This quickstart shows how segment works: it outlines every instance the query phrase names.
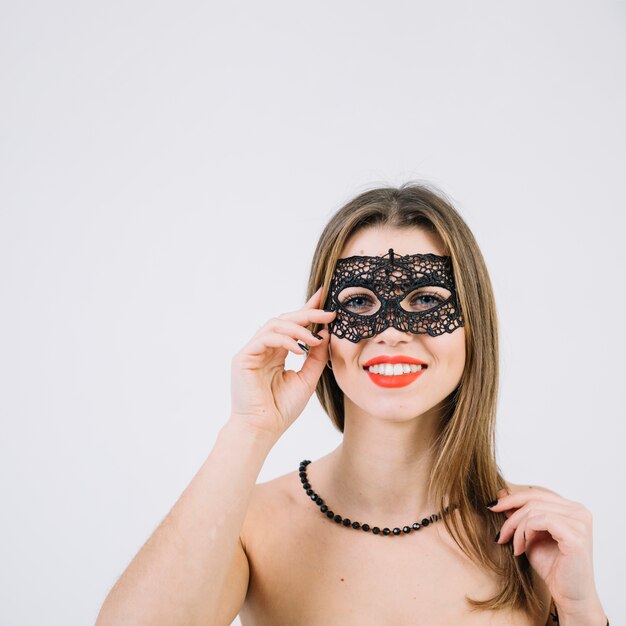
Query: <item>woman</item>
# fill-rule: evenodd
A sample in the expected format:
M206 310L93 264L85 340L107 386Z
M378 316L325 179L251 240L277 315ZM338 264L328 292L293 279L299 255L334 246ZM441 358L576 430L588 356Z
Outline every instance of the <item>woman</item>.
M306 304L299 310L270 319L232 359L231 416L220 432L215 447L187 489L107 597L97 624L117 624L123 619L149 624L229 624L239 612L243 625L402 625L425 624L598 625L608 624L593 579L591 513L584 507L542 487L509 484L501 475L495 461L494 424L498 386L498 339L495 306L488 271L471 231L444 196L421 184L366 191L340 209L326 226L314 255ZM303 411L313 391L343 437L342 444L329 454L276 479L254 485L270 448ZM283 370L288 351L307 356L300 372Z

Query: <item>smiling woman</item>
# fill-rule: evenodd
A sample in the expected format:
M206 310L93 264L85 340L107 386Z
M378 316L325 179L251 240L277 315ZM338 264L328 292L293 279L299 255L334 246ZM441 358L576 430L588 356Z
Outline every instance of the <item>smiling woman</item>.
M593 579L591 514L582 504L566 500L547 488L515 486L504 479L495 460L495 422L498 387L498 327L493 291L484 259L468 226L446 198L426 185L409 184L366 191L338 210L324 229L315 250L308 282L308 299L301 309L271 318L233 358L231 368L231 414L205 464L106 599L97 625L129 623L174 624L202 623L227 626L239 614L243 625L390 625L436 624L544 626L557 623L604 626L607 622ZM254 484L270 449L304 409L314 392L342 438L340 446L322 458L302 460L298 469L265 483ZM284 370L289 351L306 357L300 371Z
M324 309L338 312L328 327L330 360L315 390L321 403L344 439L336 451L309 466L309 475L317 468L315 484L324 485L324 493L352 515L375 513L419 516L418 511L445 511L453 504L455 514L442 516L443 527L459 550L458 562L448 569L448 584L430 594L431 602L457 607L456 594L464 596L468 613L451 613L446 623L469 623L471 609L516 613L513 623L554 624L557 611L603 625L606 621L596 592L591 563L591 527L582 527L583 547L575 551L588 566L567 594L562 586L576 568L564 572L558 583L540 563L547 545L553 551L551 565L563 564L565 544L545 528L528 529L526 539L513 556L511 546L500 540L493 551L493 540L515 509L489 509L484 505L507 485L496 464L494 433L498 387L498 325L492 286L482 254L468 226L444 195L425 185L408 184L401 187L376 189L363 193L340 209L327 224L315 250L308 286L309 296L321 286ZM581 512L570 502L551 492L551 503L538 503L536 489L520 507L520 521L542 504L575 514L569 525L579 523ZM485 585L454 586L457 569L469 564L486 575ZM424 364L419 372L409 370L416 361Z

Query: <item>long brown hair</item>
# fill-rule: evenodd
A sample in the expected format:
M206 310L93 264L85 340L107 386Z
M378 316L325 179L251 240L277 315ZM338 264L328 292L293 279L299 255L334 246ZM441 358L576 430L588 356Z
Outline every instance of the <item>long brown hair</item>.
M397 187L382 187L363 192L336 211L322 232L313 256L307 290L307 300L322 286L321 302L325 302L336 262L347 240L359 231L374 226L425 229L439 236L452 262L459 303L465 325L466 345L466 362L460 382L444 403L443 416L434 446L434 462L428 488L442 511L451 503L459 504L458 515L444 515L441 520L462 551L474 562L496 573L501 581L500 590L491 598L483 601L465 597L472 607L485 610L511 608L534 612L540 608L540 602L533 586L532 571L525 554L515 558L509 545L500 546L496 560L486 548L506 519L503 513L492 512L484 506L493 499L497 491L507 486L495 458L495 422L499 380L498 323L492 285L483 256L470 229L444 193L429 184L410 182ZM331 369L326 367L316 387L317 397L336 428L344 433L344 398ZM317 332L322 326L314 323L311 329Z

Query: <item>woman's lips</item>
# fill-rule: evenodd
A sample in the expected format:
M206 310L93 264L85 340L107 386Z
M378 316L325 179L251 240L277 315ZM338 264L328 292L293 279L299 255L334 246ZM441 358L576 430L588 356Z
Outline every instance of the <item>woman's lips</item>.
M401 363L405 363L421 365L425 366L427 365L424 361L407 355L403 355L379 355L370 359L362 365L365 367L368 367L375 364L385 363L396 364Z
M410 384L421 375L422 375L426 368L424 365L423 369L418 371L404 374L387 376L371 372L367 368L366 371L372 381L373 382L381 387L390 388L404 387Z

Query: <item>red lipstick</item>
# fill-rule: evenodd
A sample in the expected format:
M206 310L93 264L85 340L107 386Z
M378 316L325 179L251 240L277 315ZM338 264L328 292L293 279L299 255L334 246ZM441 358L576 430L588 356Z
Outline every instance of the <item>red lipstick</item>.
M391 356L385 355L381 355L368 360L363 366L366 370L372 382L382 387L391 388L403 387L410 384L421 375L427 367L426 363L418 359L405 355L397 355ZM422 370L414 372L399 375L387 376L370 372L367 368L378 363L388 363L393 364L402 363L422 365Z

